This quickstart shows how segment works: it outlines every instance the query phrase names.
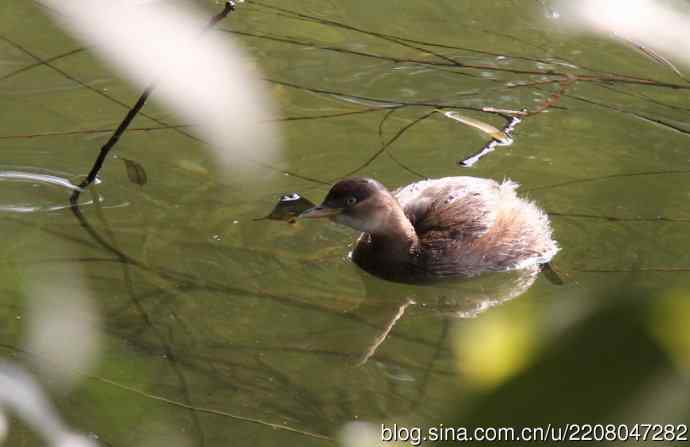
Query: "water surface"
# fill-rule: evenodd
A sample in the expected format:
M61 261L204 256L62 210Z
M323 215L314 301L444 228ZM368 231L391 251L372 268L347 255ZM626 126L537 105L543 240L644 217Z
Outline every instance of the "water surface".
M328 445L347 422L450 423L499 420L513 409L539 422L580 416L581 420L677 423L688 419L687 380L655 333L675 333L665 317L652 318L657 301L687 302L690 261L690 135L688 83L667 67L622 42L565 34L545 2L267 1L243 3L217 30L247 47L279 106L284 144L283 160L269 164L248 160L256 170L221 172L204 146L190 137L175 118L152 101L117 145L116 156L136 161L147 171L148 183L142 186L129 182L123 160L109 157L98 185L83 195L82 213L92 227L117 253L105 248L86 231L66 206L69 190L38 177L34 182L0 174L0 234L5 235L0 256L0 341L2 355L22 363L32 356L24 351L27 285L60 272L78 272L101 313L105 338L101 360L76 389L52 397L70 425L98 437L104 445ZM466 175L515 180L523 193L550 213L561 251L553 263L568 280L560 287L539 276L525 293L499 292L503 278L432 291L389 284L362 274L347 258L354 235L349 229L318 222L254 221L268 214L283 193L298 192L316 203L335 179L354 174L372 176L392 188L426 177ZM0 170L50 175L74 182L87 173L98 150L139 94L49 21L36 2L5 0L0 7ZM498 115L481 112L482 107L535 111L516 128L512 146L500 147L469 170L456 165L488 143L486 134L431 111L444 107L501 128L505 121ZM494 371L492 359L470 356L485 343L475 330L483 321L508 332L507 368ZM579 383L570 413L544 393L530 394L536 380L553 393ZM30 429L15 423L7 446L41 445ZM578 353L581 362L561 362L568 352ZM220 6L199 1L211 14Z

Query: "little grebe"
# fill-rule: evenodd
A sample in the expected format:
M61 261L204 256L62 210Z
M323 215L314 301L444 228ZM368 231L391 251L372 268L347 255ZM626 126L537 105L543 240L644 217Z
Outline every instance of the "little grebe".
M402 282L424 282L430 280L448 278L469 278L483 273L532 268L549 261L558 251L558 246L551 236L551 229L547 215L534 204L517 196L515 190L518 185L508 179L500 184L492 180L472 177L449 177L416 182L390 193L379 181L368 178L352 178L340 181L332 187L322 204L301 213L300 218L326 218L363 232L358 239L352 254L353 261L366 271L385 279Z

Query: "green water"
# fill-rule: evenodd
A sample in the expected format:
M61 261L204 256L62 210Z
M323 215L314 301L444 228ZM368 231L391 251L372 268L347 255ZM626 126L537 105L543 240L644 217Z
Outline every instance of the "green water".
M68 208L66 190L41 183L0 181L0 355L26 365L32 357L22 349L27 330L26 295L33 281L77 271L101 315L104 338L99 362L70 393L54 391L51 396L68 424L113 446L331 445L344 424L352 421L462 424L574 422L680 423L689 419L687 377L690 369L686 352L690 269L690 133L688 83L667 67L622 42L565 34L541 1L270 1L245 3L216 27L245 46L263 72L281 114L282 159L257 165L252 173L219 170L207 149L173 124L184 124L152 101L118 144L114 155L140 163L149 178L144 187L129 182L123 161L110 156L101 174L102 183L82 196L82 212L94 231L128 258L124 262L87 233ZM353 173L375 177L391 188L425 177L469 175L519 181L522 192L551 214L555 235L562 249L553 262L566 280L560 287L541 277L515 300L508 291L495 292L502 279L432 291L393 285L362 275L347 257L354 235L349 229L319 222L254 221L269 213L281 194L297 191L316 203L334 180ZM101 145L117 125L139 94L48 19L36 1L4 0L0 7L0 171L46 172L76 180L87 173ZM382 152L381 145L436 108L446 107L501 128L501 117L476 111L483 107L536 111L563 86L564 91L548 110L529 116L516 129L514 145L498 149L469 170L456 164L482 148L488 137L481 132L435 113L408 128ZM510 346L511 370L487 384L482 363L464 355L485 340L469 338L476 326L495 321L526 335ZM27 425L13 419L8 446L42 445ZM221 5L199 1L212 15Z

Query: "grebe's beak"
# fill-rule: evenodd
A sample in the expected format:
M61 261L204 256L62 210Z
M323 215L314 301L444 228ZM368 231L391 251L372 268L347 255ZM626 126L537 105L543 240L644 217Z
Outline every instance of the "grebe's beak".
M308 209L301 213L298 217L301 218L313 219L316 218L333 218L342 211L341 209L329 207L324 205L320 205Z

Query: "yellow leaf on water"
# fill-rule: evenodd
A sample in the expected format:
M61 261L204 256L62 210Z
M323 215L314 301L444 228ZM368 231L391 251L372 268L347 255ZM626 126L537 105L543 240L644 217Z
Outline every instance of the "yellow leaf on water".
M457 112L453 111L438 111L445 116L469 126L480 130L489 135L494 139L504 144L509 144L512 140L506 133L487 123L465 116L461 115Z
M649 326L650 330L678 367L690 375L690 330L687 325L690 320L690 293L686 290L674 290L664 297L655 301L653 308L649 315Z
M462 373L467 385L480 389L492 389L510 379L528 366L533 358L537 348L537 344L532 315L526 312L508 312L502 309L498 309L475 320L465 321L456 334L454 346L458 361L459 368Z

